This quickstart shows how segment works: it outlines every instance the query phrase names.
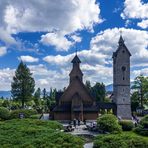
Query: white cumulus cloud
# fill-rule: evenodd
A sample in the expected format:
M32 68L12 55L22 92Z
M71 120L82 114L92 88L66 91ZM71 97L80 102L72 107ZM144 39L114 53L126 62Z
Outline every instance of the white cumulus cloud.
M1 46L0 49L0 56L2 56L6 54L7 52L7 48L5 46Z
M39 60L39 59L28 55L26 56L21 56L17 59L24 61L22 62L27 62L31 63L34 62L38 62Z
M143 20L137 24L139 26L144 29L148 28L148 18L147 20Z
M148 21L148 14L147 16L148 10L148 3L145 2L145 3L141 0L125 0L124 5L124 9L122 14L121 12L121 17L124 19L139 19L143 20L136 25L140 26L142 28L146 29L148 26L147 19Z
M56 49L61 50L67 50L75 43L81 39L75 38L75 42L70 42L72 41L65 37L66 35L70 35L77 31L85 29L93 30L94 24L103 22L100 16L100 11L99 4L94 0L44 0L40 1L34 0L0 0L0 23L1 25L0 30L4 30L4 33L0 33L0 38L6 42L15 43L16 41L12 36L12 34L16 34L20 32L49 32L41 37L41 42L44 44L52 45L56 47ZM5 39L2 35L5 34Z

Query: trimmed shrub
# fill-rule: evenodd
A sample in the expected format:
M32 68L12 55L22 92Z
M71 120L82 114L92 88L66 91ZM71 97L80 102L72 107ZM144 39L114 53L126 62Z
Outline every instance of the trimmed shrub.
M0 119L5 120L9 119L10 113L8 109L4 107L0 107Z
M146 136L148 136L148 115L147 115L143 117L140 122L137 128L136 127L134 131L138 134Z
M97 136L94 142L94 148L147 148L148 146L148 138L146 137L140 136L135 134L131 132L132 133L127 132L129 133L125 132L124 134L124 132L121 134L111 134L107 135Z
M121 120L120 122L119 120L119 124L122 126L122 130L125 131L131 131L134 127L134 125L132 121L128 120Z
M16 119L12 119L14 120L3 121L5 122L0 122L0 146L3 148L50 148L82 148L84 143L84 141L80 138L76 136L59 131L64 128L63 127L59 122L53 121L47 121L28 119L21 119L23 120Z
M117 133L122 131L122 129L120 125L119 126L118 121L116 117L117 116L115 116L111 114L106 114L104 115L103 115L97 119L97 125L99 129L105 131L106 132L115 133L116 132Z
M41 114L34 114L36 115L32 115L28 118L35 119L39 119L41 116Z
M11 113L11 119L15 119L20 117L19 116L21 113L24 114L24 118L28 118L32 115L38 114L37 113L37 111L35 110L19 109L17 110L13 110Z

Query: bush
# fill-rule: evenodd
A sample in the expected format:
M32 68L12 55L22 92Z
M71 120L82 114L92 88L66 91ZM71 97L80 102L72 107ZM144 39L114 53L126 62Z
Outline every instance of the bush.
M0 107L0 119L5 120L9 119L10 113L8 109L4 107Z
M78 137L69 134L59 131L64 128L63 127L59 122L53 121L47 121L28 119L21 119L23 120L16 119L12 119L14 120L9 120L4 122L0 122L0 147L5 148L31 148L82 148L84 143L82 139Z
M132 121L128 120L121 120L120 122L119 120L119 124L122 126L122 130L125 131L131 131L134 127L134 125Z
M104 131L107 132L113 133L117 132L121 132L122 130L121 126L118 124L118 120L117 120L116 116L115 116L111 114L107 114L103 115L97 119L97 125L99 129Z
M33 115L37 114L36 110L31 110L23 109L19 109L17 110L13 110L11 113L11 119L15 119L20 117L19 116L22 112L24 114L24 118L28 118L32 115Z
M94 144L94 148L147 148L148 146L148 138L141 136L139 136L131 132L124 132L121 134L112 134L99 136L95 139Z
M35 119L40 119L41 115L42 114L34 114L36 115L32 115L28 118Z
M136 127L134 131L139 134L141 135L148 136L148 115L147 115L143 117L140 122L137 128Z

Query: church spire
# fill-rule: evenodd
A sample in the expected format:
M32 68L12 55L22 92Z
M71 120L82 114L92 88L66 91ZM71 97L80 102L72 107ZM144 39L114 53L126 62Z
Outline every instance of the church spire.
M78 56L77 57L77 53L71 62L72 64L73 62L73 66L72 70L69 75L70 75L70 81L71 83L73 79L74 80L76 78L78 78L81 82L82 80L82 78L83 74L80 68L80 64L81 62Z
M77 57L77 53L71 62L71 63L75 64L73 63L81 63L81 62L78 56Z
M75 55L75 56L71 62L71 63L75 64L73 63L81 63L81 62L78 56L77 55L77 49Z
M119 46L120 46L124 45L124 41L121 33L120 35L119 42L118 40Z

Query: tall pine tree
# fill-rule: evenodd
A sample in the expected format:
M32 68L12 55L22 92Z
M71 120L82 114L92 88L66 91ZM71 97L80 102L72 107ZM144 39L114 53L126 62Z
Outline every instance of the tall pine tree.
M32 99L32 95L34 91L35 83L34 78L33 80L32 74L27 66L21 61L16 71L15 72L15 76L13 78L13 82L11 84L11 90L12 96L14 100L21 101L22 107L23 108L24 108L25 102L26 102Z

